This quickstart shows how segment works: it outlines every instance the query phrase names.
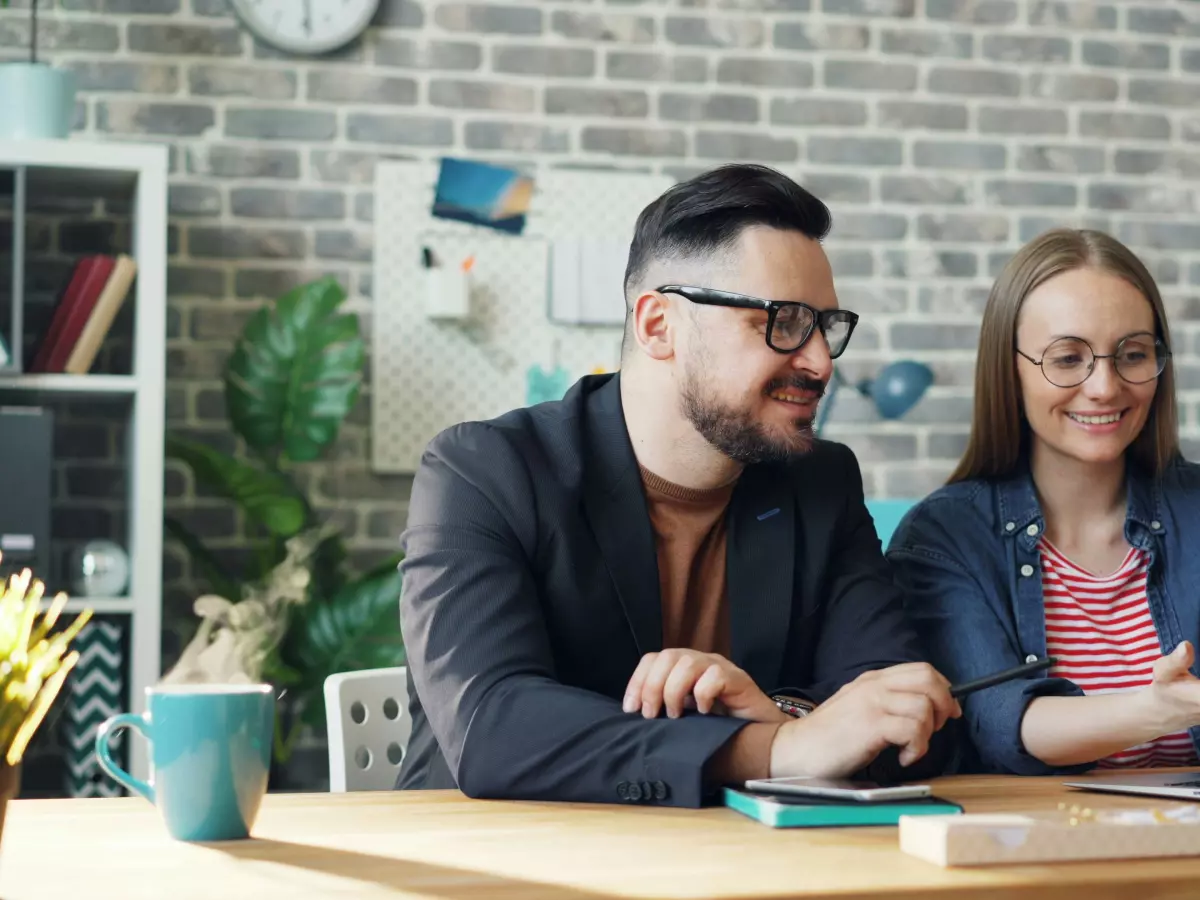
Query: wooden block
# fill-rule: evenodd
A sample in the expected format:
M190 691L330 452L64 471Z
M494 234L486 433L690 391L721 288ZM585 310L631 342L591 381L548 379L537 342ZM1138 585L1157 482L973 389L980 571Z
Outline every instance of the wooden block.
M1093 810L1079 805L1056 812L905 817L899 819L900 850L944 867L1018 863L1189 856L1200 856L1200 806L1154 808Z

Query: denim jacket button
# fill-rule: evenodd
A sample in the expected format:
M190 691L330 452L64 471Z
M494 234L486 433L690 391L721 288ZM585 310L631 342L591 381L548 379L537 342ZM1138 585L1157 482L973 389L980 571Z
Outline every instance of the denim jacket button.
M1026 564L1021 566L1020 572L1022 576L1027 577L1031 577L1034 571L1033 566Z
M1011 532L1015 530L1015 522L1010 521L1005 524L1006 531Z
M1026 533L1031 536L1037 535L1039 530L1038 526L1035 524L1030 524L1026 529Z
M1161 523L1156 520L1150 523L1151 529L1157 531L1161 529Z
M1038 658L1035 654L1028 654L1025 658L1025 663L1029 664L1037 662Z

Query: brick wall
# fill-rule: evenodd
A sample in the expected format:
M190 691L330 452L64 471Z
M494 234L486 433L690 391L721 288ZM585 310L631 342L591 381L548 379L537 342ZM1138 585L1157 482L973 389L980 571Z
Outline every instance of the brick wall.
M930 395L903 423L881 423L853 392L842 392L828 433L852 444L865 466L869 493L919 495L940 482L964 445L978 316L991 278L1017 245L1053 223L1086 223L1112 231L1142 253L1159 278L1173 316L1188 447L1199 449L1200 339L1200 228L1195 219L1200 161L1200 3L1051 0L499 0L385 0L367 39L325 59L291 58L252 42L220 0L43 0L47 58L77 68L84 88L77 127L89 136L164 141L172 147L168 418L170 426L227 445L218 371L236 331L259 302L315 274L334 273L349 289L370 328L373 164L382 157L429 158L449 152L503 162L629 168L682 176L730 159L770 162L795 175L833 207L836 227L828 243L844 304L864 315L844 369L855 380L898 356L928 361L938 374ZM363 561L391 550L404 519L409 478L375 476L368 467L369 418L363 401L328 464L307 467L303 478L320 504L338 515ZM168 507L234 551L239 524L227 508L198 496L180 472L168 474ZM194 592L181 557L168 552L169 617L185 608ZM0 15L0 50L15 56L26 35L24 15L15 10Z

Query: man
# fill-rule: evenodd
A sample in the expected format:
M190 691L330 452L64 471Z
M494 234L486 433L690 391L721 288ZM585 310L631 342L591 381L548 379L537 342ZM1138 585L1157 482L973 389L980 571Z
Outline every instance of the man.
M827 207L782 174L763 167L731 164L675 186L641 212L624 278L628 313L621 373L583 378L561 400L450 428L430 442L415 479L404 545L401 621L407 644L413 731L398 788L461 788L468 796L700 806L722 783L785 775L849 776L879 760L887 777L911 775L918 759L935 772L946 757L940 726L961 714L945 680L921 659L864 504L860 469L847 447L813 439L811 427L819 399L858 318L838 308L829 263L819 243L831 226Z

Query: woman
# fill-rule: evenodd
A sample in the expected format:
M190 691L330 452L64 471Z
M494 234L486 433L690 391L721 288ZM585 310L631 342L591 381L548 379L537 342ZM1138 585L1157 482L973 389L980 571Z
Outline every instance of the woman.
M1057 660L1048 672L977 692L964 699L968 752L962 769L1025 774L1058 774L1102 766L1195 765L1200 727L1200 682L1190 670L1200 626L1200 469L1180 457L1169 334L1161 297L1146 267L1117 240L1096 231L1053 230L1021 248L997 278L984 312L977 359L974 416L967 450L948 484L911 509L894 535L888 551L935 666L954 683L1050 656Z

